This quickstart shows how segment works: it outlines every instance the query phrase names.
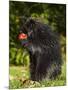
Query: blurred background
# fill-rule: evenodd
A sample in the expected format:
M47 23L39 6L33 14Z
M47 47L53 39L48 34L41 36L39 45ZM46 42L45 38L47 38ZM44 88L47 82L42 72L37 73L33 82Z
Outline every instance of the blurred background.
M51 82L50 81L43 85L43 83L40 85L47 86L64 85L65 85L66 75L66 62L65 64L66 58L66 5L60 4L54 4L40 3L26 2L10 1L9 4L9 47L10 45L9 51L9 55L11 56L9 56L10 72L10 88L28 87L28 86L32 87L28 84L28 80L27 83L26 85L25 83L25 87L22 83L22 86L20 80L13 81L16 76L20 77L20 78L24 77L26 78L24 79L29 78L29 54L27 50L21 46L17 38L18 32L19 34L20 23L22 20L22 26L24 22L24 21L30 17L35 18L33 19L38 19L40 22L48 24L52 29L53 31L58 33L59 35L61 47L61 52L63 61L62 70L62 75L56 80L60 79L60 82L57 81L58 84L57 85L55 80L55 83L53 80L53 83ZM34 87L37 85L36 83ZM51 84L46 84L49 83Z

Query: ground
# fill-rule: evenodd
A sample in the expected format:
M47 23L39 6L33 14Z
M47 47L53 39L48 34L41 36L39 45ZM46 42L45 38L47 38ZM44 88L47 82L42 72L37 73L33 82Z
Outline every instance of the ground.
M64 60L62 67L62 72L60 76L58 76L56 80L52 80L46 81L44 80L40 82L37 82L29 80L29 76L30 76L28 67L27 67L23 66L25 67L21 66L10 66L10 81L9 88L13 89L20 88L29 88L38 87L42 87L55 86L61 86L66 85L66 64Z

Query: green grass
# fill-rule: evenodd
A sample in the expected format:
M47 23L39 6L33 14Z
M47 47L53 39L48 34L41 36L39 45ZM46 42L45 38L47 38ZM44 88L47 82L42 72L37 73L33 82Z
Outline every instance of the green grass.
M37 82L29 80L30 75L29 72L28 67L16 66L10 66L10 82L9 87L10 89L23 88L37 87L43 87L56 86L62 86L66 85L66 65L65 60L62 66L62 74L59 76L58 76L56 80L49 80L47 81L43 80L43 81L39 83L40 82Z
M18 66L10 66L10 75L14 77L17 77L28 76L29 72L28 74L28 69L26 67Z

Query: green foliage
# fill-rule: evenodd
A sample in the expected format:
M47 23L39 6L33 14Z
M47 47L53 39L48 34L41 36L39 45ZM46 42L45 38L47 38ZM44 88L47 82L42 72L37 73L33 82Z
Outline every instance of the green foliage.
M17 37L19 32L20 23L21 19L24 24L25 19L29 19L27 18L31 17L40 21L43 23L49 24L54 31L59 33L59 36L60 34L63 38L62 39L60 42L61 42L62 49L65 48L66 48L66 44L65 40L63 40L64 37L65 39L66 29L66 16L65 18L66 12L66 5L60 4L62 5L58 4L50 4L40 3L26 2L22 2L10 1L9 6L10 6L9 11L10 9L9 16L10 14L9 19L10 20L9 23L10 27L9 28L9 42L10 48L9 52L10 56L10 64L19 65L29 65L29 54L27 53L25 53L20 44ZM64 46L63 44L64 42Z
M28 67L29 63L29 55L27 51L24 51L24 49L11 48L10 49L10 64L19 65L27 65ZM23 54L23 52L24 52L24 53Z

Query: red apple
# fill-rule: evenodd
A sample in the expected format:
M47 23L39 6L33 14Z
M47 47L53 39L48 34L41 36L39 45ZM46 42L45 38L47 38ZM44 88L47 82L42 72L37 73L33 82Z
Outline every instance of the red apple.
M23 33L19 34L19 37L17 38L22 39L27 39L27 35Z

